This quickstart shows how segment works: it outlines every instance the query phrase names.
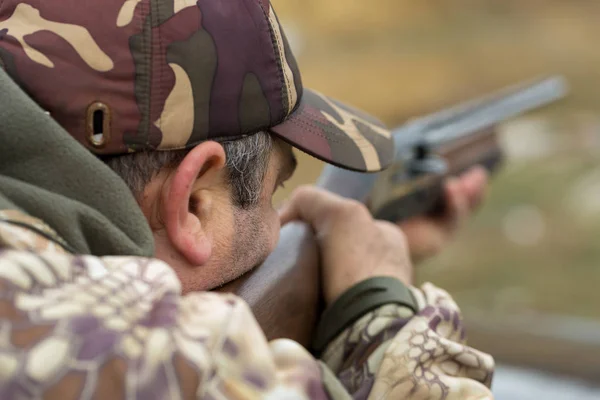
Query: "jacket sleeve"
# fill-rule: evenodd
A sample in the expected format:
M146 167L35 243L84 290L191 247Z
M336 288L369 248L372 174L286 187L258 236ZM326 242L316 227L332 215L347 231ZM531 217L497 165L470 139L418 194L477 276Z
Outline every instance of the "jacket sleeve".
M335 338L326 348L322 360L351 396L356 399L492 399L490 388L494 365L493 359L488 355L467 346L463 323L458 307L447 293L427 282L420 289L410 288L418 308L416 313L408 307L395 304L384 305L364 315Z
M411 309L392 304L382 306L368 313L348 327L327 346L322 361L315 360L303 347L289 340L267 341L246 303L236 296L206 292L180 296L180 281L168 265L158 260L133 257L100 257L72 255L46 237L52 236L45 225L35 226L37 232L46 232L45 237L21 226L0 223L0 349L0 398L84 399L89 398L132 399L247 399L264 398L279 399L418 398L490 398L489 385L493 363L490 357L465 346L458 309L446 293L428 284L413 293L420 311L415 315Z
M211 399L252 399L256 398L325 399L328 395L322 383L320 365L300 345L288 340L279 340L268 343L247 305L234 295L202 293L179 297L180 283L169 266L158 260L127 257L109 257L75 256L67 254L2 250L0 254L0 321L2 332L0 347L0 398L24 398L69 399L73 398L150 399L206 398Z

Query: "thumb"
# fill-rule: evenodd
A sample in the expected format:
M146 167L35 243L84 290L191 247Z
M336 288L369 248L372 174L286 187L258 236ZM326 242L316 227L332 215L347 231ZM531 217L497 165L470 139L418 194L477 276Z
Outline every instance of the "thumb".
M441 222L422 217L418 217L402 223L400 227L404 233L412 261L416 264L434 255L438 254L449 239L449 234Z
M468 216L469 210L469 201L465 192L462 182L456 178L452 178L446 185L446 199L448 206L447 214L444 217L443 225L441 226L449 232L455 231L463 220Z
M281 225L282 226L297 219L294 212L293 211L290 200L285 200L279 207L277 210L279 217Z
M485 197L488 180L488 176L487 171L482 167L478 166L473 168L468 172L464 176L461 180L463 181L463 187L466 193L466 194L470 211L476 209L483 201Z
M315 230L319 230L319 228L328 218L344 201L344 199L327 191L311 186L302 186L294 191L289 201L280 208L279 213L280 219L282 226L290 221L299 220L303 221L311 225Z

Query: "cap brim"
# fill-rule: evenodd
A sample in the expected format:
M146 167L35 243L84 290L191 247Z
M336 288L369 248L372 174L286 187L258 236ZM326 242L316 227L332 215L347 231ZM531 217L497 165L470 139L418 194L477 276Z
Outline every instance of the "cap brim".
M304 89L304 93L297 107L284 122L269 129L273 133L297 148L323 161L343 168L361 172L375 172L384 169L392 163L394 154L394 146L391 133L380 121L369 115L309 89Z

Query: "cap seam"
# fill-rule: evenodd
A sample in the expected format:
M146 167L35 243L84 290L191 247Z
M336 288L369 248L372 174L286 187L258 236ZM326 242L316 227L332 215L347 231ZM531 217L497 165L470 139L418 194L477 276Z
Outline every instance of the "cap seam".
M292 121L297 124L302 125L306 130L307 131L318 136L325 138L329 141L340 144L343 144L343 141L337 140L336 139L336 138L329 137L315 130L313 126L299 119L295 118L291 118L289 119L290 123ZM337 136L342 136L337 134L333 133ZM344 136L348 137L347 135Z
M348 140L336 140L336 139L318 132L314 127L307 123L294 117L293 122L299 124L305 127L306 131L310 133L324 138L329 141L334 143L339 144L346 146L351 142L358 147L365 147L358 144L354 139L350 137L346 134L342 135L335 134L338 136L346 137ZM363 137L361 141L371 143L369 140ZM292 121L292 119L289 120Z
M270 22L269 15L265 9L264 9L260 0L255 0L258 6L262 11L269 29L270 37L274 53L274 56L277 67L277 72L278 76L281 86L281 101L283 104L284 93L285 79L283 75L282 66L280 63L282 57L277 57L277 51L278 49L277 40L275 37L273 29ZM283 117L276 121L274 125L277 125L283 122L289 115L286 109L284 113ZM273 6L269 1L269 9ZM288 107L289 110L289 104Z
M278 36L273 34L274 32L272 31L272 35L274 39L277 44L279 51L279 58L278 62L284 62L282 61L285 56L285 49L283 43L280 42ZM283 77L283 82L287 90L288 97L291 90L290 91L290 86L286 78L284 73L280 73ZM280 31L283 36L282 28L279 23L278 19L275 14L275 23L279 24ZM288 100L287 103L288 109L285 114L289 116L290 110L290 105ZM281 70L282 72L284 67L282 63L280 72ZM271 24L269 23L270 31L271 29ZM283 84L282 86L282 92L283 90ZM270 18L268 21L270 22ZM283 99L283 92L282 97Z
M145 138L145 147L150 147L150 132L152 123L153 99L153 89L152 85L154 70L153 71L152 54L153 54L152 49L153 40L152 29L154 24L155 10L155 2L152 0L149 1L149 18L150 22L149 31L149 37L148 46L145 46L145 51L148 51L146 59L148 62L147 66L148 74L147 84L148 96L148 114ZM143 40L145 43L145 38L142 33ZM142 31L143 33L143 26Z
M304 121L297 116L295 115L289 118L288 121L303 125L307 128L307 130L320 136L328 138L328 136L318 133L318 131L314 130L314 126ZM334 135L348 137L348 135L346 134L340 134L333 132L332 132ZM336 143L341 143L339 140L335 140L335 138L331 138L331 142L332 141Z
M303 90L301 82L299 85L300 89L296 88L296 78L300 79L300 73L298 70L298 76L296 76L291 68L291 65L289 65L292 75L291 85L297 92L296 96L297 96L296 102L293 107L289 110L288 116L290 115L299 108L301 101L301 95ZM279 25L282 38L282 40L285 39L285 33L280 23L278 16L274 13L276 21ZM282 43L285 58L288 60L287 54L285 56L285 43ZM292 50L290 45L290 59L294 58ZM286 84L288 88L288 91L290 91L290 84Z
M253 133L241 133L235 136L231 136L225 135L216 137L212 137L208 139L199 139L181 146L165 148L156 148L152 151L165 151L180 150L190 148L204 142L210 141L214 141L218 143L223 143L219 140L226 139L228 141L232 141L239 140L244 137L260 133L258 132L269 130L267 129L261 129Z
M158 90L160 95L162 95L163 84L164 74L164 69L162 65L158 73L159 74L157 83ZM161 25L157 24L158 38L159 54L163 55L163 43L162 36ZM162 128L163 125L162 118L159 117L157 126L161 133L161 138L164 134ZM168 61L166 51L166 47L164 54L165 58L165 62L168 66ZM163 111L164 109L165 103L163 103ZM156 7L158 11L158 4ZM195 114L195 109L194 112ZM149 142L149 137L148 140Z

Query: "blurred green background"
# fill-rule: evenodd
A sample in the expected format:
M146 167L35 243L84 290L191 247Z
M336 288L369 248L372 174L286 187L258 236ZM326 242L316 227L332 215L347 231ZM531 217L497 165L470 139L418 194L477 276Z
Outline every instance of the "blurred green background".
M420 266L417 274L419 281L430 281L450 291L468 316L471 311L483 312L487 315L523 315L556 314L600 319L600 194L600 74L600 48L596 42L600 34L600 2L587 0L374 0L369 2L348 0L273 0L297 56L305 85L367 110L394 127L408 119L524 80L558 73L567 77L572 91L567 101L503 125L500 137L509 161L494 180L486 203L444 253ZM301 154L300 172L277 198L283 199L295 185L315 181L323 165Z

